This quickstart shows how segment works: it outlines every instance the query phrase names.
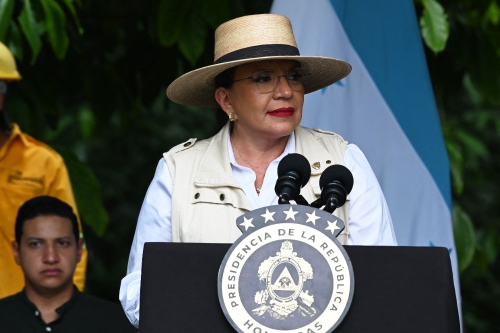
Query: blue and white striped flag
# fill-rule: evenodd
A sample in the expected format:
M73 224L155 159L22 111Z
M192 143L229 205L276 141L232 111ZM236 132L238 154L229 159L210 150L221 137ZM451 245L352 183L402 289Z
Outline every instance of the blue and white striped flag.
M316 127L333 131L359 146L372 166L384 192L390 210L398 244L410 246L442 246L448 248L451 256L458 302L460 310L460 294L457 263L452 227L449 164L429 76L413 0L275 0L271 12L290 17L299 49L302 55L328 56L345 60L353 66L351 74L339 82L319 91L306 95L302 124L309 127Z

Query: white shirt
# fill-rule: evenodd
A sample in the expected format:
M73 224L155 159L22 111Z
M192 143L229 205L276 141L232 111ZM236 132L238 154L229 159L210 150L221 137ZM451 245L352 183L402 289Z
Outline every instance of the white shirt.
M147 192L140 212L128 263L127 274L122 280L119 297L126 314L132 324L138 327L139 321L139 302L143 247L145 242L172 242L171 218L172 192L174 185L166 160L160 159L154 177ZM389 210L378 182L366 158L359 148L353 144L348 144L344 156L345 166L352 172L354 179L354 185L350 195L348 245L397 245ZM277 171L278 165L282 158L290 153L295 153L295 135L292 133L282 154L270 164L266 172L260 195L257 195L254 184L256 176L252 169L237 164L231 143L228 135L228 152L231 165L234 176L246 194L251 204L254 209L278 204L278 198L274 191L274 187L277 179Z

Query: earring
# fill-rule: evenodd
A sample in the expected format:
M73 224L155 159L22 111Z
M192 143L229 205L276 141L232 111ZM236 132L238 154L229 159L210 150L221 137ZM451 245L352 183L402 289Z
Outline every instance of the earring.
M231 112L228 114L229 120L229 121L234 122L236 118L235 117L235 113Z

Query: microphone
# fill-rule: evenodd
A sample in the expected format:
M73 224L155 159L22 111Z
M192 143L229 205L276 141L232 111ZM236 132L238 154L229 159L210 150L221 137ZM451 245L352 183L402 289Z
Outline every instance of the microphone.
M320 178L321 199L321 202L325 205L324 210L332 214L336 208L341 207L345 204L347 196L352 189L354 181L352 174L345 166L339 165L333 165L324 170Z
M311 173L311 169L308 160L300 154L292 153L284 157L280 162L278 166L278 179L275 186L275 192L279 198L279 204L289 204L289 200L295 200L297 203L301 204L300 190L309 180Z

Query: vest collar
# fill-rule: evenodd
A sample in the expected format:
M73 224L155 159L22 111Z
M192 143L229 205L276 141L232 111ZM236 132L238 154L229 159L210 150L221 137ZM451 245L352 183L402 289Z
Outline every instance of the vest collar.
M323 139L320 135L317 135L312 131L300 126L298 126L295 131L296 143L296 152L306 157L311 166L311 175L314 176L319 175L329 166L333 163L332 156L325 147Z
M229 134L230 125L229 121L209 142L208 147L203 156L200 162L200 166L194 178L195 186L206 187L228 187L241 188L240 186L234 177L229 159L227 142L227 138Z

